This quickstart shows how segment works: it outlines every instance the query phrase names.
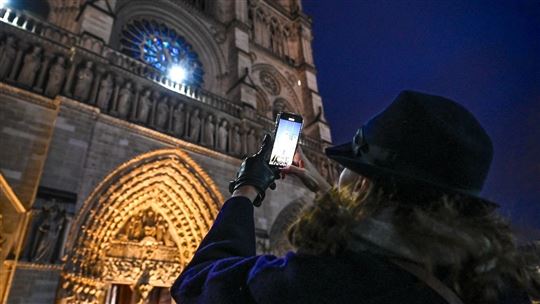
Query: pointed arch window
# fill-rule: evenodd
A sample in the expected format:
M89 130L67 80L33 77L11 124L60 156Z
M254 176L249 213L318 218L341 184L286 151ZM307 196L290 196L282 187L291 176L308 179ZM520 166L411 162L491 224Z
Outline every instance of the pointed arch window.
M175 30L171 29L163 23L159 23L154 20L135 20L125 26L121 33L120 46L122 52L132 57L151 65L160 71L168 74L174 71L177 75L180 68L182 76L177 81L190 86L200 87L203 82L204 71L202 64L192 46L187 42L185 38L177 34Z

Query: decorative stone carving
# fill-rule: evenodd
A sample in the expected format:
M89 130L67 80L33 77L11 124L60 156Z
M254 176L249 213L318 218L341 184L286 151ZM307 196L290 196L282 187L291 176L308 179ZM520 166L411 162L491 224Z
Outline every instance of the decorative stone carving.
M140 97L138 106L137 119L138 122L145 124L149 121L148 120L149 113L152 107L152 101L150 97L151 93L149 90L145 90L141 96Z
M204 132L202 140L202 143L210 147L214 147L215 139L215 133L216 129L214 116L211 114L209 114L206 119L205 121L204 128Z
M65 63L64 57L59 56L51 67L48 74L48 80L47 85L45 91L45 95L48 96L53 97L60 93L66 74L65 66L64 61Z
M130 112L132 92L132 83L128 81L120 91L119 93L118 104L118 116L121 118L127 118Z
M88 99L91 88L92 81L94 76L92 70L93 64L91 61L87 61L83 67L78 70L77 74L75 87L73 93L74 98L82 101L86 101Z
M167 119L169 115L168 97L164 96L158 103L156 110L155 121L155 125L158 129L163 130L166 128Z
M16 81L20 84L26 87L32 87L33 83L41 65L41 54L42 48L39 46L34 46L31 52L24 56L23 65L21 70Z
M109 103L112 95L113 89L113 79L111 74L107 74L100 82L99 93L98 93L96 102L98 107L100 108L102 112L108 112L109 108Z
M231 138L231 152L235 155L241 155L242 151L242 146L241 133L239 125L235 125L233 128Z
M279 81L269 72L264 70L260 72L259 77L260 81L262 85L270 94L275 95L279 95L281 90L279 83Z
M224 119L223 119L220 124L218 128L217 145L217 149L224 152L227 152L228 140L229 135L228 137L229 132L228 127L228 121Z
M0 47L0 79L5 79L9 75L11 70L13 66L13 63L15 59L17 54L17 50L15 40L13 36L7 36L6 40Z
M197 107L192 112L190 116L189 127L189 140L194 141L192 142L197 142L199 141L200 133L201 126L200 111Z
M51 263L55 257L53 255L60 239L59 237L66 220L65 211L60 209L53 198L51 205L42 207L38 221L40 222L35 235L33 244L31 248L31 255L30 257L31 261L39 263Z

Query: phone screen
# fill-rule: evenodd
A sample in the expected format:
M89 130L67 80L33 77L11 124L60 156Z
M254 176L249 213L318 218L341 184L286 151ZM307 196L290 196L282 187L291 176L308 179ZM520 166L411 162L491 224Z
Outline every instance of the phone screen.
M287 166L292 164L299 138L302 126L302 118L301 116L288 113L280 113L277 122L277 127L275 135L273 148L272 150L269 164L272 165L282 167Z

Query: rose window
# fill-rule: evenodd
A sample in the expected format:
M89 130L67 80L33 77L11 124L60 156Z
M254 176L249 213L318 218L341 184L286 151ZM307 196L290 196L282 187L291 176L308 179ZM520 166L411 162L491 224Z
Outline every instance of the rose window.
M132 57L151 65L160 71L167 74L173 81L179 82L187 85L199 87L203 82L203 78L204 72L200 61L197 54L189 43L182 37L162 23L158 23L153 20L149 21L145 20L136 20L124 27L120 43L122 52Z

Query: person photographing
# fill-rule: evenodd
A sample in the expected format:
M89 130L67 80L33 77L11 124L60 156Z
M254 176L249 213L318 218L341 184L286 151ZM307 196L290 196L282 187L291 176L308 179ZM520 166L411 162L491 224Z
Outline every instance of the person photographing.
M389 106L358 129L351 142L327 149L326 156L344 166L337 187L330 189L309 165L308 160L299 152L293 165L279 170L268 165L271 137L265 137L260 151L243 162L231 187L232 196L225 203L215 222L194 256L171 289L174 300L183 303L530 303L530 297L540 298L540 273L534 267L537 257L526 255L518 250L507 223L495 214L497 205L481 197L480 193L491 163L493 151L490 138L472 114L456 102L442 97L404 90ZM296 250L281 257L255 254L253 206L261 203L268 188L275 189L275 179L282 175L298 176L310 189L320 191L316 200L305 208L289 231L289 240Z

